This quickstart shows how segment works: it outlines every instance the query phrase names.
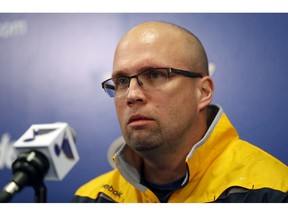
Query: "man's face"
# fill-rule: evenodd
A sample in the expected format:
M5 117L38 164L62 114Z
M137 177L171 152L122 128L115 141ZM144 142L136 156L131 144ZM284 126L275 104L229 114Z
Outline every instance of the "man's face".
M155 90L144 90L138 83L134 77L131 81L129 90L126 95L115 98L116 111L124 139L131 148L142 154L150 154L157 151L163 153L177 151L179 145L184 142L189 142L193 141L192 137L198 121L198 100L197 85L200 79L193 79L179 75L172 74L168 82ZM164 35L153 30L149 30L144 33L135 33L121 42L115 53L113 75L114 77L118 74L129 76L137 74L145 69L153 67L171 67L186 70L193 70L187 66L191 60L184 44L175 39L175 34L162 36Z

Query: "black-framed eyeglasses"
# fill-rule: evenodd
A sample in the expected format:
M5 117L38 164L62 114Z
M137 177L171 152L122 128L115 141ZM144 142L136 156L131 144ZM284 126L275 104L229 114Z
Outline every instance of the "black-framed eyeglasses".
M167 83L169 78L172 73L181 75L192 78L203 78L203 75L199 73L190 71L183 70L172 68L152 68L147 70L146 70L132 76L121 76L108 79L103 82L102 83L102 87L107 94L111 97L114 98L119 97L124 95L128 92L130 84L130 82L132 78L136 78L138 83L143 89L148 90L156 90L162 85L166 83Z

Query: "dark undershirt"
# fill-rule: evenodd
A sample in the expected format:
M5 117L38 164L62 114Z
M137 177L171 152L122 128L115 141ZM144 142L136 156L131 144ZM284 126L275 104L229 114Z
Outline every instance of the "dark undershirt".
M157 196L161 203L165 203L169 201L168 200L171 194L175 191L179 189L184 185L187 180L186 178L187 176L187 174L186 174L182 177L172 182L165 184L159 184L148 181L145 177L143 170L142 169L141 178L141 182L139 182L147 187Z

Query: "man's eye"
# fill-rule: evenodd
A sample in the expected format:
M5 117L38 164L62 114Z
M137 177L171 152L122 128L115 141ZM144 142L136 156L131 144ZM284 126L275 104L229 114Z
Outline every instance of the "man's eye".
M161 78L166 76L165 73L158 71L149 71L147 74L147 75L149 78L150 79L156 79Z
M115 85L117 86L121 85L119 86L123 85L127 85L129 81L128 82L129 79L125 77L120 77L116 79L116 81Z
M150 77L154 79L159 77L160 76L162 75L157 72L152 72L150 75Z

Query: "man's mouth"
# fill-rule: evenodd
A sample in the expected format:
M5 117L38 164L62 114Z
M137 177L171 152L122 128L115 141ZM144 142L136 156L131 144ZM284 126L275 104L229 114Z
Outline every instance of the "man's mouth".
M147 121L153 120L153 119L146 117L142 115L134 115L130 117L128 123L129 124L138 122Z

